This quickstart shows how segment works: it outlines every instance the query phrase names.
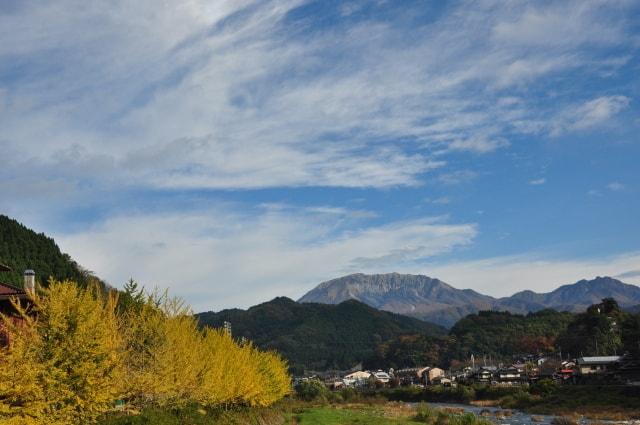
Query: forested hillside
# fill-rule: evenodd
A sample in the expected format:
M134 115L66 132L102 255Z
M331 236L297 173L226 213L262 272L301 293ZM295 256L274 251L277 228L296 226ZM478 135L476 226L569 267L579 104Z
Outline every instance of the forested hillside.
M70 279L85 285L90 279L96 279L92 275L72 260L70 256L61 252L54 240L42 233L37 233L18 222L4 215L0 215L0 262L10 267L13 271L0 274L0 281L16 285L22 287L22 276L25 269L33 269L36 273L37 280L42 284L46 284L47 280L51 277L61 280Z
M218 313L211 312L197 314L201 326L221 327L224 321L230 321L235 339L245 337L264 349L275 349L288 359L294 371L334 369L348 369L361 362L367 362L373 357L377 346L400 335L414 335L441 336L445 334L445 330L439 326L404 316L378 310L353 300L334 305L310 303L300 304L287 298L282 297L244 310L225 310Z
M639 353L640 349L640 314L634 314L623 311L615 300L609 298L591 306L583 313L577 314L558 337L557 345L565 355L576 357L581 356L591 356L621 354L625 352Z
M464 360L469 358L470 354L491 356L495 359L499 359L522 353L551 352L555 350L555 343L557 338L574 318L575 314L551 310L544 310L526 315L513 314L508 312L482 311L477 314L469 315L457 322L450 332L451 341L446 356L450 359Z
M398 368L428 365L437 365L446 368L468 362L472 353L477 359L492 359L494 363L507 363L520 355L546 353L562 354L571 356L621 353L640 350L640 315L622 312L613 300L606 300L589 308L587 312L579 314L549 309L523 315L506 312L484 311L469 315L457 322L447 335L439 326L406 317L374 309L353 299L337 305L310 303L299 304L287 298L277 298L269 302L255 306L247 310L225 310L218 313L209 312L197 314L201 326L222 327L225 320L231 322L235 339L247 338L263 349L275 349L288 359L295 374L310 370L347 369L361 362L365 368Z

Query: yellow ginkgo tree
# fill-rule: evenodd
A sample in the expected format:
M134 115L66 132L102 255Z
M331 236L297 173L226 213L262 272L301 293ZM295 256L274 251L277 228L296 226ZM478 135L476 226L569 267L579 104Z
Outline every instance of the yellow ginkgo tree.
M0 368L0 415L27 423L44 424L67 424L90 423L113 406L113 401L119 396L121 375L120 358L122 340L120 336L118 319L115 313L116 297L112 294L104 294L97 288L83 289L72 283L52 281L48 288L31 297L29 309L14 300L15 308L23 321L16 321L4 315L1 320L9 335L10 344L0 350L0 363L12 366Z

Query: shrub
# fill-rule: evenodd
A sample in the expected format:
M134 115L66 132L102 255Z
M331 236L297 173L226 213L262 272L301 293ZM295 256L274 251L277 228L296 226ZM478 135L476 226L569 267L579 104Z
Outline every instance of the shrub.
M309 379L311 380L302 381L295 386L295 390L297 397L303 400L306 401L326 400L329 393L329 391L326 387L321 381L314 379Z
M415 418L415 420L427 423L431 423L431 422L436 416L436 412L431 406L423 402L418 404L416 408L417 412Z
M457 388L459 389L460 401L467 403L473 400L475 400L476 396L476 394L475 390L471 387L463 386L461 386Z
M550 379L543 379L531 386L530 390L531 394L542 395L544 396L552 394L558 389L558 384L554 380Z
M353 388L345 388L340 391L341 398L342 396L343 401L348 402L353 402L359 400L360 398L358 391Z

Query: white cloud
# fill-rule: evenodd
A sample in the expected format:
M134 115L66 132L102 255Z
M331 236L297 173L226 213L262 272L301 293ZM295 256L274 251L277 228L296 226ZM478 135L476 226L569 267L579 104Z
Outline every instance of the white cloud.
M640 266L640 252L631 252L615 256L578 259L552 259L545 255L539 254L526 254L511 256L491 258L473 261L455 262L444 265L436 265L413 270L438 278L458 288L471 288L477 291L498 297L511 295L516 292L529 289L538 292L547 292L555 289L560 285L572 283L582 279L589 279L599 276L616 276L632 270L637 270ZM640 285L640 275L626 273L623 282Z
M439 175L437 179L439 182L445 185L456 185L469 182L475 179L479 175L474 171L470 170L458 170L444 173Z
M603 96L585 102L578 106L571 107L561 114L553 125L552 134L557 135L568 131L589 129L606 123L623 110L629 106L630 100L627 96L616 95L614 96Z
M624 190L626 186L623 184L619 182L612 182L607 185L607 188L611 191L617 192L622 191Z
M437 218L425 218L378 225L359 226L360 214L353 215L351 211L324 207L299 210L286 206L264 207L259 214L242 213L237 209L223 208L187 213L114 217L82 233L55 235L61 248L82 264L115 285L120 285L131 276L150 286L171 287L173 293L183 296L199 310L251 305L280 295L299 297L315 283L354 271L377 272L399 268L447 252L471 242L476 234L475 224L448 224Z
M529 181L529 184L532 185L542 185L546 183L546 178L537 178L539 179L534 179Z
M447 205L451 203L452 203L452 199L450 197L444 196L431 200L427 200L430 202L437 205Z

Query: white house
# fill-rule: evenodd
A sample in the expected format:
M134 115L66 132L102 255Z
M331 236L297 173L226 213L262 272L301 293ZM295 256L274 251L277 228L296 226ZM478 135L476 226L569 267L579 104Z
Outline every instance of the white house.
M381 370L377 370L379 371L373 372L373 374L374 378L379 382L385 384L389 383L389 382L391 378L389 374Z
M361 371L357 371L350 374L346 375L343 379L345 386L354 387L364 386L368 381L371 376L370 372Z

